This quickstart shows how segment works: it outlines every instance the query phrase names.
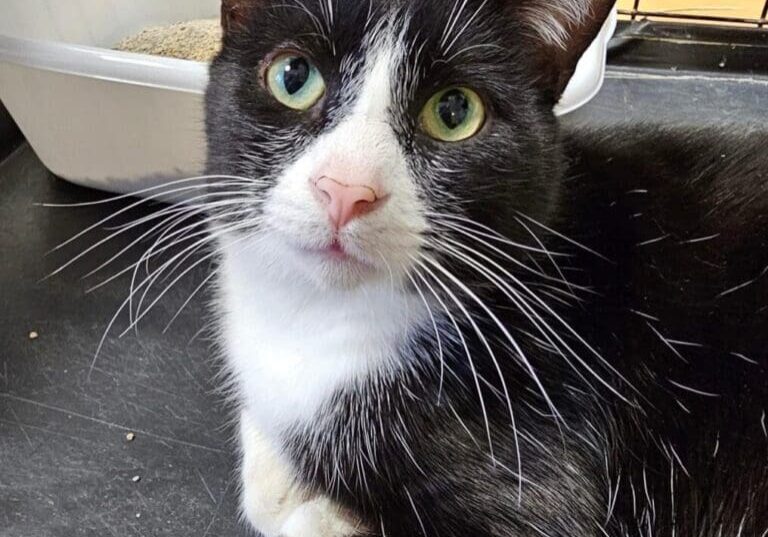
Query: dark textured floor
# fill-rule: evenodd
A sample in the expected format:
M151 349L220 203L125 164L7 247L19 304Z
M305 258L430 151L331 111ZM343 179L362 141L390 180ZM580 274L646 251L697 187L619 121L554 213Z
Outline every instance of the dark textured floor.
M0 165L0 537L137 536L240 536L248 533L237 521L237 482L233 480L235 459L226 405L214 392L216 364L206 338L197 335L207 322L203 299L194 300L165 335L163 328L205 273L205 266L185 280L160 303L157 313L142 323L139 332L118 340L115 328L88 377L98 343L112 315L126 296L129 278L123 278L94 293L84 294L90 283L79 278L118 249L118 245L106 245L59 276L40 282L56 266L107 234L104 230L53 255L45 256L53 247L116 209L112 206L75 209L53 209L34 206L37 202L69 203L98 199L101 194L74 187L49 175L28 146L22 146ZM586 108L564 120L575 124L607 124L615 121L712 122L763 122L768 112L768 79L622 68L610 71L604 92ZM136 433L135 441L125 441L128 432ZM40 336L30 340L31 330Z
M51 177L28 146L23 146L0 166L0 533L3 537L84 536L224 536L245 534L237 521L233 455L225 405L214 392L215 361L205 337L194 337L204 325L206 316L200 300L190 305L165 336L161 331L192 290L200 274L185 280L161 302L158 314L142 323L139 333L116 339L121 328L113 330L88 377L95 351L108 322L126 296L129 280L124 278L90 295L84 294L90 283L79 278L118 247L108 245L55 278L40 282L50 271L107 233L102 231L56 254L45 256L54 246L115 210L115 206L79 209L53 209L34 206L39 202L72 203L104 197ZM129 432L136 433L132 443L125 439ZM29 339L32 331L38 332L38 339Z

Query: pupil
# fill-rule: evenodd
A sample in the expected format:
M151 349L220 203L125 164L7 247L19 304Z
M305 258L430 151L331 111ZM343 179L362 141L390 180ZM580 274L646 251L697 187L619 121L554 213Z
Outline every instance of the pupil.
M462 125L466 120L469 114L470 103L464 92L458 89L454 89L444 94L438 104L438 114L445 125L451 129L455 129Z
M301 90L306 84L309 78L310 72L310 67L308 61L302 57L298 57L290 60L285 67L283 73L283 83L286 90L289 95L293 95Z

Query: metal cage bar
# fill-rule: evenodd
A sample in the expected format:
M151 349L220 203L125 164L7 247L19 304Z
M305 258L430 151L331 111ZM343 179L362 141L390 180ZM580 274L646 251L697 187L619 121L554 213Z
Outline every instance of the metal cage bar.
M762 8L759 18L732 17L708 15L699 15L642 10L640 5L642 0L634 0L633 7L631 10L626 10L620 9L618 14L629 16L633 21L640 17L649 17L695 21L710 22L717 22L735 24L745 24L754 25L759 28L763 28L768 22L768 0L766 0Z

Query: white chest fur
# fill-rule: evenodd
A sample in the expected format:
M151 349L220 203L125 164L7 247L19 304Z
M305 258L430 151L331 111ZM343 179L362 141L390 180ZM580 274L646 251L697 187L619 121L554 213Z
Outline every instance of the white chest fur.
M367 375L380 374L402 367L398 350L412 326L418 324L425 314L420 299L408 296L394 287L390 281L380 281L350 290L321 290L305 280L286 273L263 261L273 256L258 248L238 252L233 248L225 256L221 270L221 295L224 318L223 327L228 358L241 390L242 401L261 430L271 436L279 434L285 427L310 420L325 401L341 388Z

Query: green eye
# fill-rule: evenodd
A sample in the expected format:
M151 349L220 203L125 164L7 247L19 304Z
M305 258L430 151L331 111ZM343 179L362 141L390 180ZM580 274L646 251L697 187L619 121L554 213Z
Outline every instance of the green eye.
M422 127L428 135L435 139L446 142L458 142L474 136L484 125L486 117L485 106L478 94L468 88L456 87L444 90L436 94L429 100L421 114Z
M314 64L304 57L293 54L285 54L277 57L268 68L266 75L266 81L269 90L280 103L294 110L308 110L318 102L325 92L326 87L322 76Z

